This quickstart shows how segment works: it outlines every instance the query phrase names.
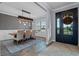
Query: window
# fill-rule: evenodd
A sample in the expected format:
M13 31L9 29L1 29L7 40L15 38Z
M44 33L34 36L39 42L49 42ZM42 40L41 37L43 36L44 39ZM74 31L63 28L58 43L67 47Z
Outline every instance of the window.
M47 26L46 20L44 19L38 19L40 20L36 20L35 23L35 27L37 31L45 31Z

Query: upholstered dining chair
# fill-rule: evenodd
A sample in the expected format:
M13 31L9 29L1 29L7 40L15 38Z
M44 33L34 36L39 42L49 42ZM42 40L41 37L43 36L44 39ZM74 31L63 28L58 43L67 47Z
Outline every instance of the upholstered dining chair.
M35 36L35 30L30 31L32 32L32 35L31 35L33 39L37 38Z
M25 34L25 38L28 39L30 39L31 33L30 29L29 31L28 29Z
M15 40L17 44L22 40L23 40L24 31L20 30L18 32L17 30L16 36L14 40Z

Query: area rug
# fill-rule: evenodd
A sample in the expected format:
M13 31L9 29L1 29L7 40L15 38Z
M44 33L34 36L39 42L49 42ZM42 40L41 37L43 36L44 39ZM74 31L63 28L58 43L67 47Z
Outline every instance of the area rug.
M3 44L10 53L12 53L12 54L20 51L31 46L36 43L36 40L31 40L27 42L23 43L25 44L21 44L15 45L13 42L13 40L6 40L8 41L4 41Z

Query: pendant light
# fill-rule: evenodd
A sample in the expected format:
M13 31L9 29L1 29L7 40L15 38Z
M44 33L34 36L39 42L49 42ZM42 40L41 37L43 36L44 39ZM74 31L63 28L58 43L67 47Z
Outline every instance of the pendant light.
M29 17L31 16L30 15L31 13L22 9L21 12L22 10L22 15L20 15L16 18L18 18L18 21L19 23L24 25L24 26L26 30L26 25L28 22L29 28L30 29L32 29L32 23L33 19ZM28 17L23 16L23 12L28 14L30 16Z
M23 16L23 12L26 13L28 13L30 16L31 13L22 9L21 12L22 10L22 16L19 15L18 17L18 21L20 24L23 23L27 23L31 21L33 21L33 19L32 18Z

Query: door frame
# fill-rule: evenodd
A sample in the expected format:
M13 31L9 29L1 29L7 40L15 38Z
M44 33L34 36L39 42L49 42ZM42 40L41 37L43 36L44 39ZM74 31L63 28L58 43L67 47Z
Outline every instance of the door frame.
M60 42L58 41L57 40L57 35L58 37L57 30L57 20L56 16L57 18L56 14L59 13L65 12L63 11L62 11L60 12L55 13L55 26L56 32L55 30L56 35L55 33L56 42ZM77 32L76 30L77 34L76 32L77 35L77 44L75 45L78 45L78 8L76 8L77 9L76 13L77 11L77 21L76 19L77 23L76 25L77 29L76 28ZM70 9L68 10L73 10L71 9ZM60 40L62 38L61 36ZM63 42L62 42L60 43L65 43ZM72 8L74 9L76 9L74 8ZM61 32L61 28L60 31ZM73 30L73 32L74 32L74 31ZM61 35L62 35L63 34L61 34ZM68 44L68 43L67 42L67 44ZM73 43L73 45L74 45L74 44Z

